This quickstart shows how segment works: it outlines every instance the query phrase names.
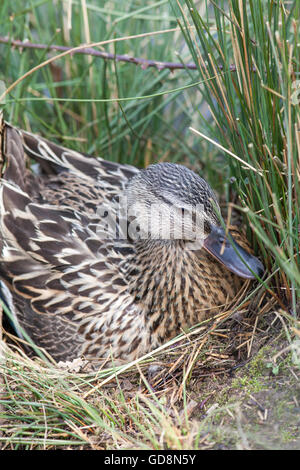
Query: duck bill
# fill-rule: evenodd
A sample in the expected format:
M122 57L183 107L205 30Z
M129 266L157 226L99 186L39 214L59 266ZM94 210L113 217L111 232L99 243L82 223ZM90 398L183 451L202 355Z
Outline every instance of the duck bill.
M235 274L243 278L250 279L254 279L256 276L261 277L264 271L264 268L260 260L246 251L235 241L230 234L230 240L225 237L225 231L220 227L213 227L211 232L204 242L203 247L220 262Z

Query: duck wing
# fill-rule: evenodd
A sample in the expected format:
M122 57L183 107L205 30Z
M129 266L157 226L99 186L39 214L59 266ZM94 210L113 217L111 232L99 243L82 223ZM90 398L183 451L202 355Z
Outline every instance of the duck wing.
M36 344L46 348L55 359L76 358L83 350L83 343L93 342L97 336L100 343L100 332L108 327L116 310L130 306L131 299L126 295L127 287L121 268L122 262L133 253L133 248L126 239L116 242L112 233L104 238L101 229L103 225L103 207L107 207L113 213L112 199L120 193L129 178L140 171L132 167L94 158L66 149L41 138L5 125L2 132L2 148L1 154L3 165L0 186L0 278L2 282L2 293L13 315L17 330L23 327ZM34 174L26 167L31 157L41 166L40 174ZM114 298L114 309L108 308Z

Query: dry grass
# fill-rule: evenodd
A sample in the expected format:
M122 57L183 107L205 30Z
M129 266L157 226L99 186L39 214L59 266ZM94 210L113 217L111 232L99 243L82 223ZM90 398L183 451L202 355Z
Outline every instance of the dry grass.
M239 399L234 402L224 398L224 390L229 390L232 382L240 371L257 356L259 350L276 337L282 338L282 322L286 322L281 313L274 313L274 301L262 296L259 301L259 314L254 313L252 307L257 313L257 305L248 300L237 310L220 315L173 340L152 354L130 365L113 369L94 369L93 365L82 360L57 365L38 358L29 358L18 345L12 342L17 340L7 333L4 359L1 365L4 382L2 386L1 434L0 441L3 449L55 449L59 448L102 449L194 449L217 448L222 444L227 448L243 446L243 436L236 424L241 412ZM230 435L234 443L222 443L215 423L220 413L232 418Z

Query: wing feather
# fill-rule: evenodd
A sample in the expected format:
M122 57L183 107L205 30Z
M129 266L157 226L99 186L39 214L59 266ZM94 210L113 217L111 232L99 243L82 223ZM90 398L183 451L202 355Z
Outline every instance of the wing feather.
M127 291L127 286L120 269L122 251L128 255L133 248L126 241L115 244L113 238L103 239L99 227L103 221L102 212L97 210L100 204L109 204L109 209L113 210L111 203L114 197L119 195L129 178L140 171L132 167L89 157L83 154L66 149L41 138L6 125L4 137L4 169L0 183L0 277L5 284L5 290L9 291L18 329L20 325L28 331L34 341L44 347L57 358L76 357L82 349L83 337L78 332L83 324L90 329L91 341L100 341L99 332L105 323L109 325L114 320L110 317L109 306L112 301L112 292L116 298L116 308L122 312L121 306L130 309L130 298L115 295ZM41 174L35 175L27 169L28 157L35 159L41 167ZM65 332L63 345L58 340L61 331ZM91 333L95 327L98 332L98 336Z

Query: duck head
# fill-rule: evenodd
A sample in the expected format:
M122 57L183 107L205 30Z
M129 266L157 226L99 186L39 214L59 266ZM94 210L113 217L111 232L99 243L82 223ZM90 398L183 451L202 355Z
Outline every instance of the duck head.
M130 221L129 236L134 239L159 240L163 243L171 243L177 240L184 240L188 249L194 250L205 249L221 263L238 276L249 279L262 276L264 268L259 259L249 253L236 242L230 234L226 235L221 223L220 209L215 195L205 180L184 166L172 163L157 163L142 170L128 182L126 194L128 217Z

